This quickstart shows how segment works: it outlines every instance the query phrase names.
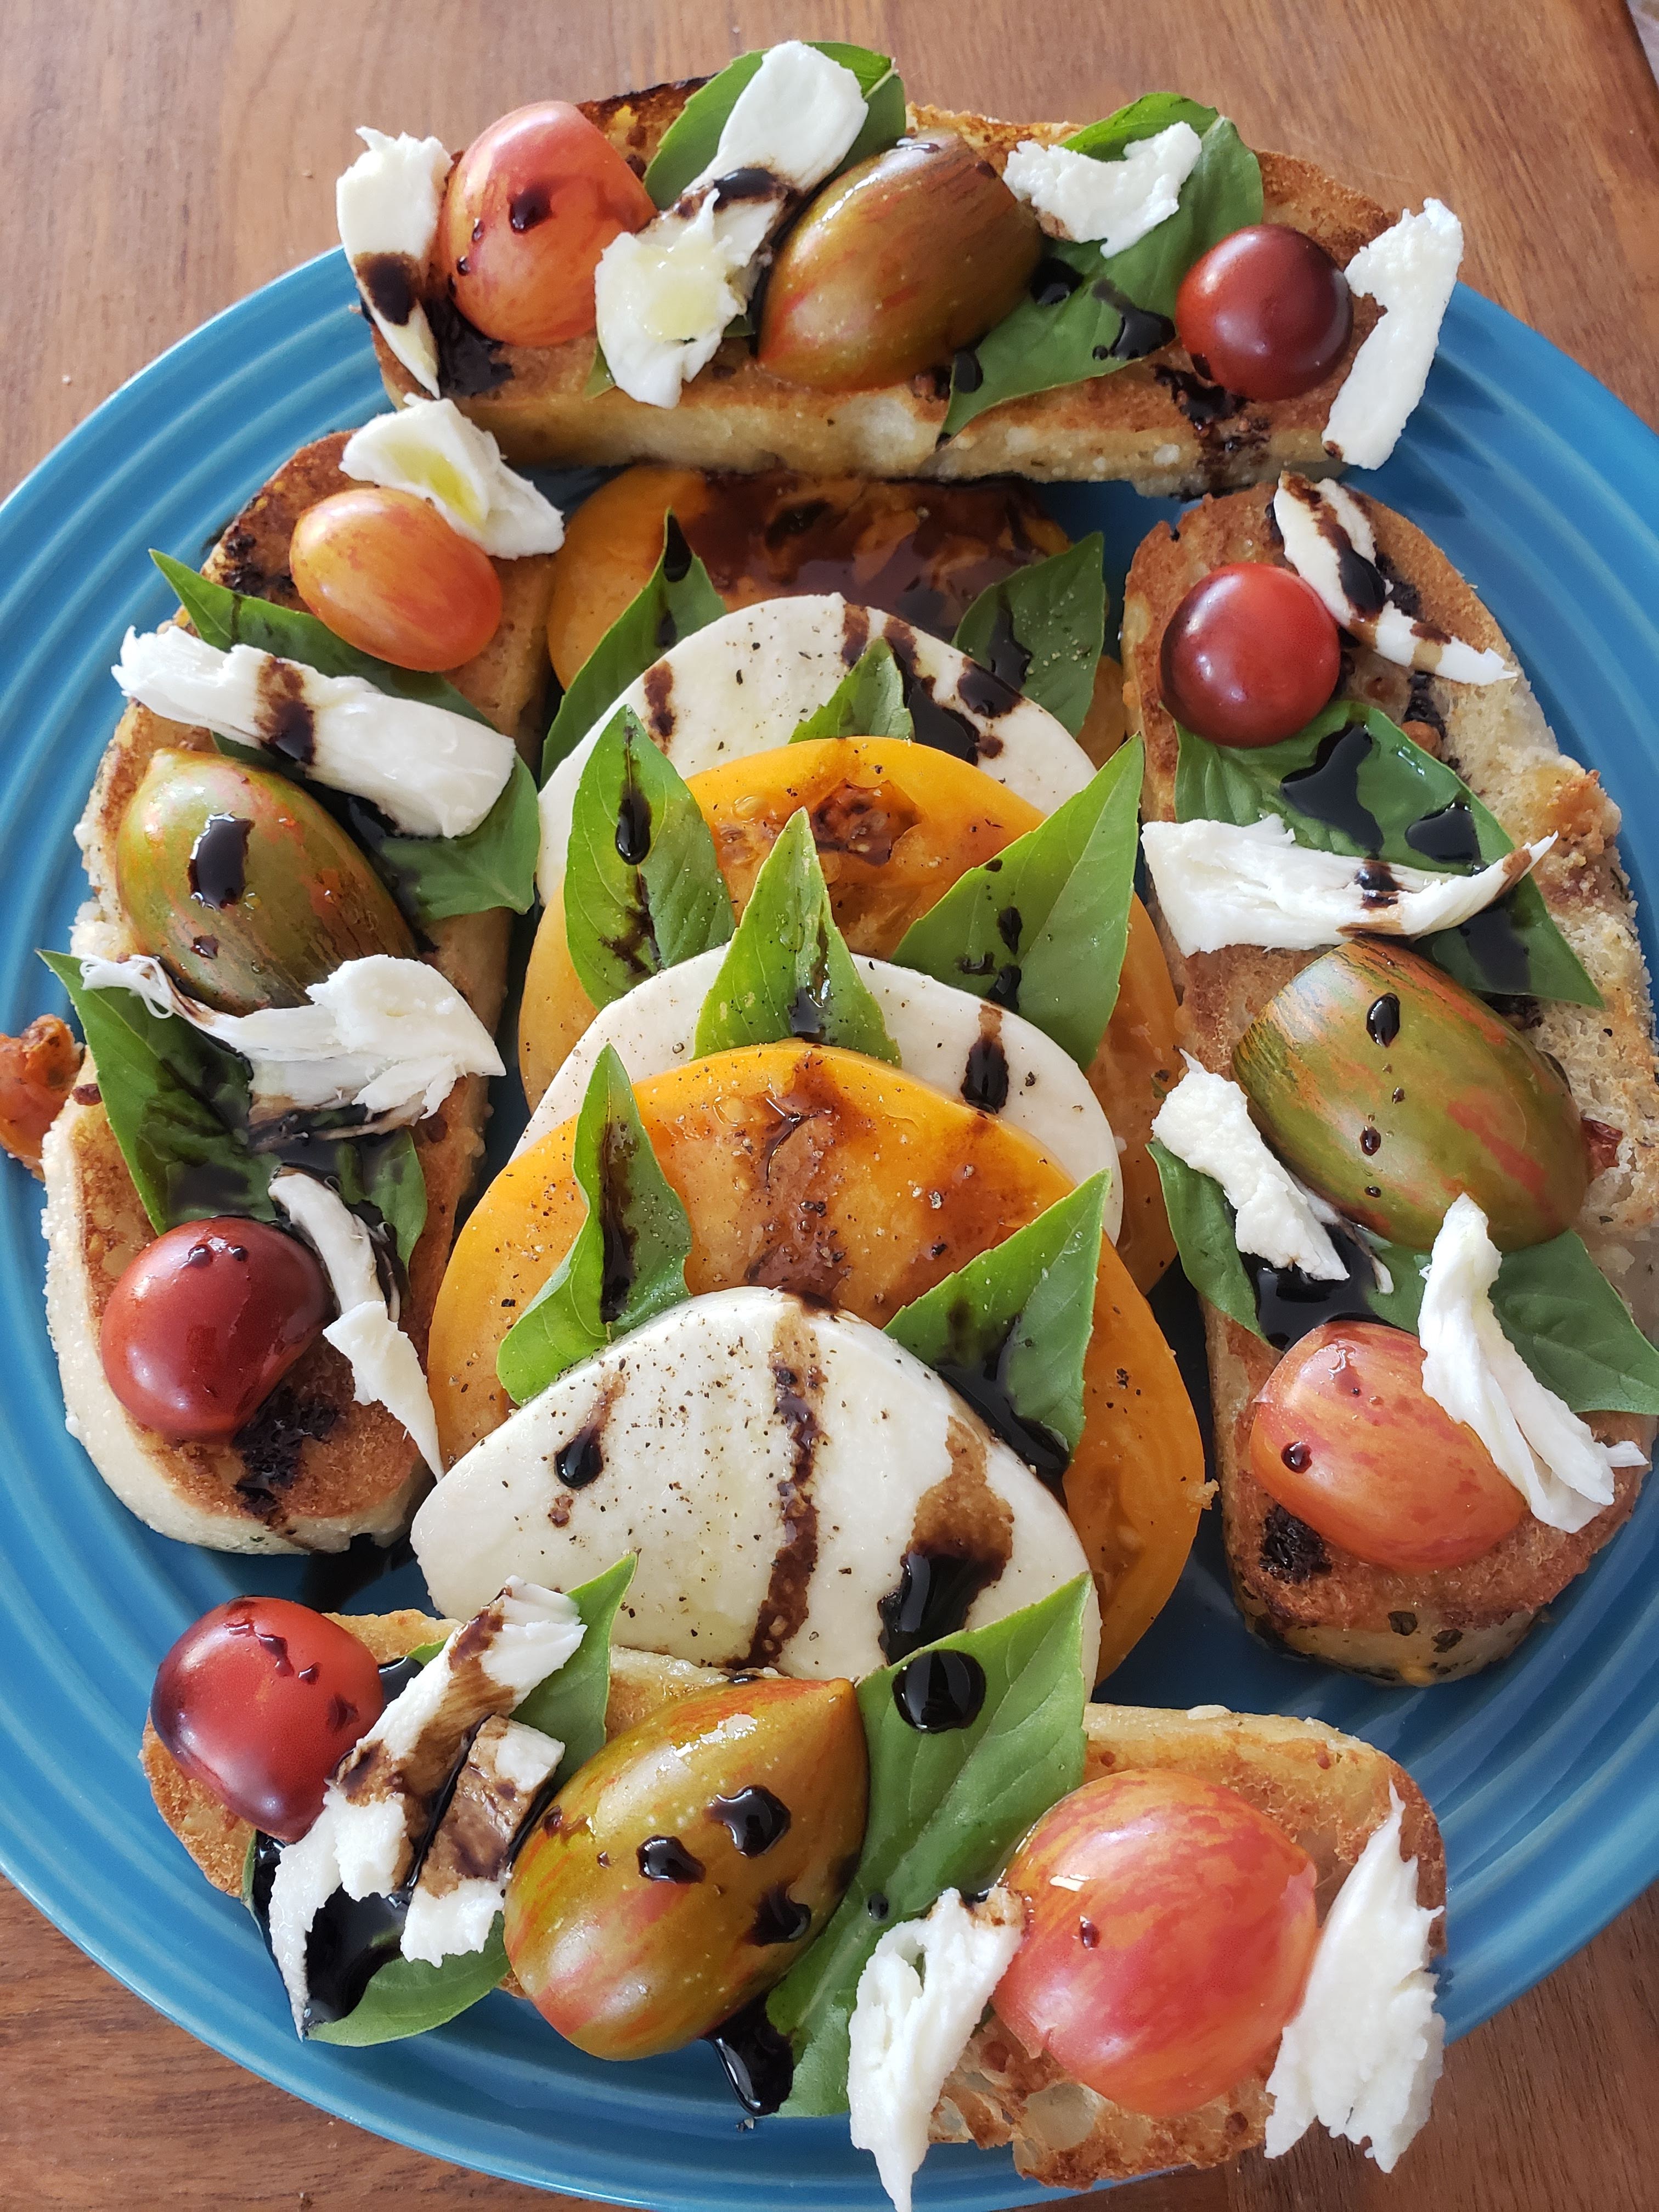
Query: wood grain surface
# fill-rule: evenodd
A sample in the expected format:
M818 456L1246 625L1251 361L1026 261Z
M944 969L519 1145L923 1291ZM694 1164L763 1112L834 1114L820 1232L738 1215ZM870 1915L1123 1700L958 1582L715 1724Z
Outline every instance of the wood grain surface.
M932 100L1011 117L1093 118L1147 88L1176 88L1223 106L1252 142L1307 155L1394 207L1441 195L1466 222L1468 280L1539 327L1650 420L1659 414L1659 100L1622 0L1125 0L1085 9L1075 0L5 0L0 6L0 178L3 178L6 404L0 410L0 490L7 489L112 388L203 319L332 240L332 179L353 153L353 125L438 132L458 148L497 113L536 96L586 97L716 68L732 54L791 33L849 38L896 54L910 84ZM364 2208L526 2205L550 2201L393 2148L295 2102L194 2043L109 1980L0 1884L0 2202L15 2208ZM1451 2052L1434 2124L1390 2179L1344 2147L1310 2138L1286 2160L1138 2184L1118 2200L1132 2212L1650 2212L1659 2203L1659 1895L1650 1894L1539 1989Z

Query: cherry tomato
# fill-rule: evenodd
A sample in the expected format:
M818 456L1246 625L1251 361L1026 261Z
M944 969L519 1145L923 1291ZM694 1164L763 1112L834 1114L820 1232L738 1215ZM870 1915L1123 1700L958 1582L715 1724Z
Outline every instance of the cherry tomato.
M1408 1333L1376 1323L1325 1323L1298 1341L1275 1368L1257 1402L1250 1440L1251 1470L1271 1497L1324 1537L1371 1565L1408 1571L1458 1566L1488 1553L1522 1517L1526 1503L1470 1429L1455 1420L1422 1389L1422 1346Z
M338 1760L379 1718L386 1703L376 1663L365 1644L327 1617L289 1600L252 1596L233 1600L203 1615L174 1644L158 1668L149 1712L157 1734L178 1763L239 1817L285 1842L307 1832L320 1812L325 1781Z
M175 1440L216 1440L232 1437L320 1334L331 1310L331 1294L320 1265L307 1247L275 1226L249 1219L228 1218L185 1224L164 1233L133 1259L116 1285L101 1322L100 1353L113 1394L136 1420Z
M1345 275L1324 248L1304 234L1283 225L1262 224L1243 228L1219 241L1189 268L1178 289L1176 313L1177 335L1202 374L1253 400L1279 401L1310 391L1328 375L1346 347L1352 323L1352 299Z
M1337 625L1316 594L1295 572L1260 562L1229 563L1212 572L1185 595L1168 623L1160 648L1163 701L1178 721L1217 744L1243 747L1265 746L1296 733L1328 702L1341 672Z
M449 179L438 231L441 263L460 313L488 336L517 346L552 346L580 336L595 327L593 270L616 235L641 229L658 210L623 155L573 105L549 100L517 109L489 125L464 154Z
M1174 1771L1142 1771L1093 1780L1052 1808L1021 1844L1004 1880L1027 1904L1027 1933L994 1998L998 2014L1033 2051L1046 2048L1069 2076L1132 2110L1160 2118L1188 2112L1230 2088L1272 2049L1299 2001L1316 1942L1316 1869L1305 1851L1233 1790Z
M454 529L433 506L412 493L366 485L331 495L305 512L294 528L289 565L296 588L309 610L348 643L404 668L430 672L454 668L484 649L500 625L501 609L501 580L488 554Z

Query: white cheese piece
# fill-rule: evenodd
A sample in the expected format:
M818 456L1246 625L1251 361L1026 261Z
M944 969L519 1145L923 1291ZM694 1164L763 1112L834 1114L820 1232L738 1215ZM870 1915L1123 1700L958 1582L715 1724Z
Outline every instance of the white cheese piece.
M270 747L311 781L370 800L403 832L416 836L459 837L478 827L505 787L518 757L514 742L488 726L439 706L388 694L359 676L331 677L242 643L223 652L178 627L141 635L129 629L113 676L125 695L170 720L204 726L248 744Z
M620 234L605 250L595 270L596 329L607 367L618 386L641 403L672 409L684 386L711 360L727 324L747 306L767 240L793 201L827 178L849 150L866 117L864 96L854 72L800 41L790 40L769 49L726 118L714 157L672 206L638 232ZM742 190L725 194L721 181L741 173Z
M546 901L562 882L574 792L594 744L622 706L633 710L684 778L739 757L787 745L799 723L824 703L867 644L885 638L913 678L907 690L922 692L952 720L952 729L981 771L1048 813L1085 787L1094 772L1091 761L1064 726L1034 701L1005 688L954 647L878 609L854 606L836 593L771 599L729 613L680 641L605 709L543 787L539 883Z
M436 347L424 309L415 298L432 251L452 158L441 139L402 134L395 139L371 128L357 131L368 149L337 179L336 194L337 233L373 320L393 353L421 386L435 395L439 389ZM396 321L383 310L387 289L375 282L375 263L391 265L408 290L410 313Z
M308 1990L306 1960L308 1936L317 1915L340 1884L335 1812L327 1801L326 1791L323 1810L304 1837L284 1846L276 1860L269 1900L268 1929L271 1953L288 1993L296 2032L303 2034Z
M1350 467L1377 468L1388 459L1425 387L1444 313L1455 283L1463 248L1463 232L1458 218L1438 201L1430 198L1419 215L1402 210L1401 220L1355 254L1345 273L1352 292L1376 299L1384 313L1358 349L1344 383L1335 396L1322 435L1327 448Z
M1238 1084L1204 1068L1191 1054L1185 1054L1188 1073L1169 1095L1152 1126L1152 1134L1193 1170L1218 1181L1235 1216L1237 1249L1279 1267L1296 1266L1315 1280L1340 1281L1347 1271L1299 1183L1272 1153L1250 1118L1247 1097Z
M1452 1202L1436 1238L1427 1268L1417 1331L1423 1348L1422 1388L1455 1419L1473 1430L1503 1474L1524 1497L1534 1516L1547 1525L1570 1533L1581 1529L1613 1499L1615 1468L1646 1465L1646 1456L1632 1443L1604 1446L1561 1399L1538 1379L1505 1335L1490 1300L1502 1258L1488 1234L1486 1216L1467 1193Z
M860 1974L848 2028L848 2095L851 2143L874 2154L882 2184L897 2212L911 2212L913 2179L927 2155L931 2118L944 2087L1023 1939L1024 1905L1000 1886L970 1910L954 1889L944 1892L925 1918L898 1924L883 1934Z
M404 1427L433 1473L442 1472L441 1449L427 1380L414 1344L397 1326L397 1312L382 1290L369 1231L331 1187L301 1172L287 1170L271 1177L270 1196L317 1250L334 1294L339 1315L324 1331L325 1339L346 1358L352 1368L356 1403L381 1402Z
M252 1119L263 1122L291 1111L314 1112L355 1104L369 1118L356 1134L408 1123L436 1111L457 1081L470 1074L500 1076L505 1068L495 1044L453 984L427 963L377 954L347 962L308 991L308 1006L260 1009L242 1017L218 1012L185 994L151 956L136 955L122 960L82 959L82 975L88 988L132 990L158 1016L173 1015L247 1059L252 1069Z
M1357 933L1413 938L1458 926L1508 893L1554 844L1555 835L1520 848L1473 874L1435 872L1322 851L1298 844L1288 823L1271 816L1245 826L1201 818L1184 823L1146 823L1141 843L1164 920L1181 951L1187 956L1240 944L1279 949L1313 950Z
M982 1626L1087 1571L1079 1542L1057 1498L928 1367L866 1322L759 1286L745 1286L687 1300L564 1374L471 1449L443 1478L416 1514L411 1540L436 1603L463 1613L510 1571L574 1585L632 1549L639 1562L628 1599L629 1639L642 1648L712 1665L773 1664L794 1677L860 1676L884 1664L878 1601L898 1588L923 1498L945 1487L928 1509L935 1528L955 1514L1006 1529L1001 1570L975 1598L963 1625ZM810 1500L816 1528L798 1608L780 1613L773 1571L801 1541L793 1500ZM1091 1589L1085 1628L1087 1668L1098 1652L1099 1616Z
M400 1946L404 1956L437 1966L447 1956L482 1951L504 1903L513 1844L543 1787L556 1771L565 1749L558 1741L523 1723L493 1717L480 1728L458 1776L450 1802L424 1856L410 1901Z
M1436 1979L1429 1966L1431 1929L1438 1912L1417 1903L1417 1861L1401 1856L1402 1805L1391 1783L1389 1818L1371 1836L1340 1889L1322 1928L1300 2008L1285 2029L1267 2087L1274 2102L1266 2124L1265 2154L1275 2158L1289 2150L1316 2118L1331 2133L1358 2144L1367 2141L1378 2167L1389 2172L1428 2118L1431 2096L1442 2069L1444 2023L1435 2009Z
M1180 190L1200 159L1201 139L1190 125L1180 120L1152 137L1133 143L1120 159L1099 160L1061 146L1021 141L1007 160L1003 180L1016 197L1031 205L1050 234L1079 242L1097 240L1107 257L1127 250L1177 210Z
M1410 617L1389 596L1376 609L1376 598L1393 588L1376 567L1375 538L1368 516L1353 495L1334 481L1317 483L1287 472L1282 475L1273 504L1286 558L1294 570L1315 590L1338 624L1394 665L1431 672L1450 680L1483 685L1515 676L1516 671L1492 647L1478 651L1462 640ZM1356 603L1351 586L1358 580L1369 593L1366 610Z
M562 514L534 484L504 464L496 440L489 432L469 422L452 399L410 399L399 410L372 418L352 435L341 455L340 468L346 477L417 495L434 507L456 531L498 559L555 553L564 541Z
M1102 1170L1111 1175L1104 1226L1115 1243L1121 1225L1122 1199L1116 1139L1097 1097L1072 1057L1032 1024L925 975L863 956L854 956L854 966L877 1003L905 1071L950 1097L963 1097L970 1054L988 1042L1000 1046L1006 1066L1006 1093L1000 1117L1032 1136L1079 1183ZM606 1046L614 1047L635 1084L690 1062L700 1013L727 955L722 946L655 974L603 1008L572 1050L541 1099L516 1148L520 1153L579 1111L593 1066Z

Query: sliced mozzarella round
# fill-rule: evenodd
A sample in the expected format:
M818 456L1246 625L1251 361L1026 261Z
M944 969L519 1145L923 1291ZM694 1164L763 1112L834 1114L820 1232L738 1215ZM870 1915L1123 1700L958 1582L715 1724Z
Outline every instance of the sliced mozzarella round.
M619 1632L629 1644L707 1664L774 1666L796 1677L859 1676L883 1665L881 1601L901 1590L906 1555L939 1550L977 1561L986 1580L957 1626L982 1626L1088 1571L1080 1544L1060 1503L932 1370L861 1320L812 1309L780 1291L747 1285L690 1299L571 1370L476 1446L441 1480L414 1520L412 1540L435 1603L456 1616L475 1610L512 1572L574 1587L633 1549L640 1559ZM1100 1620L1090 1592L1084 1654L1092 1681Z
M823 704L868 645L884 637L905 675L905 697L916 722L917 738L963 757L1047 813L1085 787L1094 771L1087 756L1057 719L945 642L880 610L850 604L836 593L770 599L727 614L674 645L612 703L550 777L542 793L541 887L547 900L562 880L574 792L596 739L620 706L633 709L682 777L789 743L800 722Z
M1079 1182L1105 1169L1113 1176L1104 1218L1107 1232L1115 1243L1122 1218L1117 1145L1104 1111L1074 1060L1034 1024L925 975L864 956L855 956L856 969L877 1002L906 1073L1024 1129ZM593 1066L605 1046L614 1046L633 1082L668 1073L694 1059L698 1016L726 956L721 946L653 975L601 1010L545 1091L516 1148L520 1152L578 1112Z

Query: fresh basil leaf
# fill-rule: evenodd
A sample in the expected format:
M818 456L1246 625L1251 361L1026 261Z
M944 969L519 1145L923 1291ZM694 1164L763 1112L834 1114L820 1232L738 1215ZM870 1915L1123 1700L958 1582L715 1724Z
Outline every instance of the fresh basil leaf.
M884 1928L924 1915L947 1887L973 1894L995 1881L1017 1843L1038 1817L1082 1782L1085 1755L1081 1625L1090 1583L1080 1577L1052 1595L982 1629L951 1635L933 1648L969 1652L985 1673L986 1692L980 1713L966 1729L919 1735L902 1717L895 1699L896 1666L866 1676L857 1689L870 1759L869 1812L862 1851L850 1886L822 1935L773 1990L766 2008L774 2024L791 2039L796 2054L793 2092L782 2109L791 2115L829 2115L846 2110L848 2029L859 1978ZM881 1921L872 1917L866 1903L878 1892L887 1902Z
M908 931L894 956L896 962L1008 1008L1036 1024L1086 1068L1097 1050L1116 1002L1133 890L1144 749L1138 738L1122 745L1085 788L992 860L967 872Z
M562 696L544 743L541 774L544 781L640 676L676 643L723 616L727 611L700 559L693 554L671 510L664 518L664 551L648 582L605 633Z
M554 1787L562 1786L604 1746L611 1669L611 1650L616 1616L633 1578L637 1558L629 1553L598 1577L567 1593L580 1612L586 1632L579 1649L564 1665L531 1692L515 1710L514 1717L564 1744L564 1753L554 1778Z
M372 1206L392 1237L405 1269L423 1230L428 1214L428 1194L419 1154L410 1130L404 1127L380 1136L335 1142L332 1166L318 1165L335 1181L347 1206Z
M1286 822L1301 844L1319 850L1375 857L1437 872L1455 872L1456 865L1411 842L1411 832L1430 817L1465 809L1460 823L1474 860L1485 866L1514 850L1513 840L1455 772L1416 744L1379 708L1362 701L1334 701L1300 732L1273 745L1252 749L1218 746L1180 726L1175 811L1180 822L1205 817L1246 826L1269 814ZM1415 948L1475 992L1528 995L1599 1008L1603 1000L1548 911L1536 883L1529 878L1470 923L1416 940Z
M310 2028L307 2039L347 2047L366 2047L408 2038L447 2023L497 1989L508 1968L501 1920L498 1917L482 1950L447 1957L438 1966L396 1956L374 1973L356 2007L341 2020Z
M120 988L87 988L78 958L44 952L41 957L68 993L91 1054L105 1109L145 1212L158 1232L187 1220L232 1214L270 1221L278 1218L268 1192L274 1162L250 1151L238 1132L247 1116L250 1079L244 1061L175 1016L157 1016L137 994Z
M498 1377L518 1404L535 1396L573 1365L688 1297L684 1266L692 1241L684 1206L661 1172L638 1113L631 1084L615 1048L607 1046L596 1062L576 1122L571 1170L588 1206L586 1218L562 1261L500 1343L497 1359Z
M808 817L803 808L792 816L757 875L750 898L699 1015L694 1048L697 1057L749 1044L805 1038L897 1065L901 1057L885 1027L879 1006L860 975L833 915Z
M150 556L176 592L201 638L222 651L240 642L311 667L327 676L359 676L386 693L435 706L488 726L488 717L442 676L403 669L352 647L313 616L231 590L167 555L153 550Z
M534 902L540 830L537 788L529 768L520 759L490 810L473 830L457 837L387 836L369 847L371 855L406 909L421 924L500 908L526 914Z
M1103 536L1096 532L1060 553L1020 568L981 593L966 611L952 641L957 648L1054 715L1074 737L1079 733L1092 701L1095 677L1103 647L1108 599L1103 565Z
M955 364L944 434L952 436L977 416L1006 400L1103 375L1170 342L1176 291L1189 266L1224 236L1262 219L1260 166L1230 121L1208 108L1172 94L1151 94L1063 143L1071 149L1102 159L1121 158L1130 144L1184 120L1201 135L1199 161L1181 188L1176 210L1135 244L1108 258L1095 242L1047 241L1038 275L1044 282Z
M1184 1273L1200 1296L1255 1335L1261 1335L1253 1288L1236 1241L1233 1216L1218 1181L1190 1167L1154 1137L1147 1146L1158 1169L1170 1224Z
M764 49L738 57L691 94L663 138L644 175L645 186L659 209L667 208L714 159L722 131L739 95L761 67ZM831 41L811 41L822 54L853 70L866 99L866 120L842 166L847 167L895 142L903 132L906 121L905 94L890 58L855 46Z
M1102 1170L1005 1240L899 1310L884 1332L936 1370L1041 1473L1061 1473L1078 1447L1085 1421L1084 1368L1090 1341L1109 1176Z
M793 744L853 735L912 739L915 722L904 702L902 678L890 645L884 637L871 644L821 707L799 724L789 742Z
M573 964L595 1007L608 1004L647 976L728 941L732 933L731 900L718 865L711 831L682 777L649 738L633 711L623 708L602 733L585 765L574 797L563 894L567 939Z

